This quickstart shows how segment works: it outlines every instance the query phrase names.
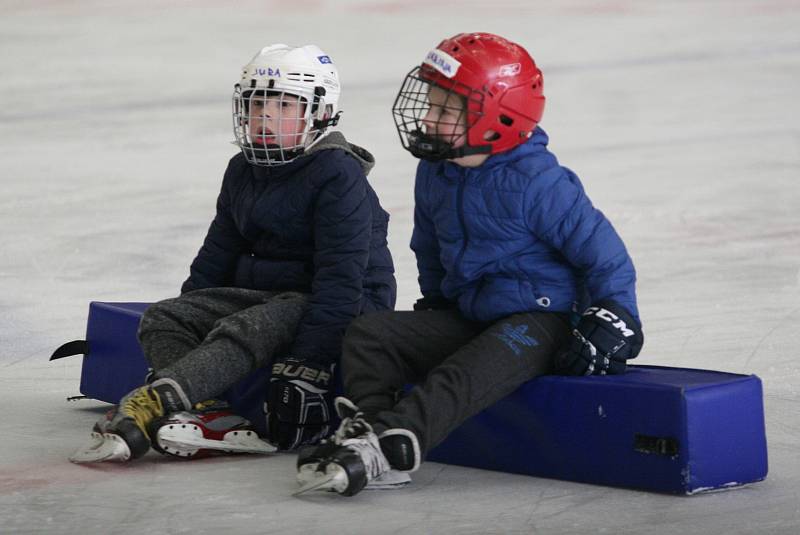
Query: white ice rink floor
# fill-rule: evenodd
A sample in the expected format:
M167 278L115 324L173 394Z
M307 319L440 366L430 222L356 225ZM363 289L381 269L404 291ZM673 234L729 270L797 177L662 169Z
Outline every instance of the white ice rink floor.
M644 1L608 0L528 1L346 0L100 2L0 0L0 515L1 533L417 533L796 534L800 532L800 149L800 2L794 0ZM363 493L351 499L325 494L294 499L294 456L178 462L152 454L130 465L75 466L66 461L106 406L94 401L65 402L78 391L80 358L47 362L53 348L84 333L89 301L152 301L176 295L208 226L226 162L233 153L229 98L241 66L265 43L318 44L336 60L344 85L342 129L351 140L370 148L379 163L369 178L391 216L390 241L398 272L399 308L408 308L417 295L415 264L409 247L414 159L400 148L389 110L403 76L442 38L463 31L491 31L526 45L543 69L548 103L542 123L560 160L579 174L591 198L614 222L635 260L646 345L637 363L704 368L758 375L764 382L770 470L766 481L735 491L679 497L425 463L407 490Z

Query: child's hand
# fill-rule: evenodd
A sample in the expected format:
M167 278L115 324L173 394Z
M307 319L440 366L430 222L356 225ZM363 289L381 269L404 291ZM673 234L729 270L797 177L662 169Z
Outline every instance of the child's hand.
M268 436L268 440L281 450L292 450L304 444L315 443L329 434L330 406L328 393L333 379L332 365L325 365L290 357L276 360L273 365L266 405Z
M612 301L601 301L596 305L588 308L583 314L576 329L573 330L574 340L556 358L555 367L557 373L564 375L599 375L624 373L626 369L626 361L637 356L643 344L643 335L639 323L622 307Z

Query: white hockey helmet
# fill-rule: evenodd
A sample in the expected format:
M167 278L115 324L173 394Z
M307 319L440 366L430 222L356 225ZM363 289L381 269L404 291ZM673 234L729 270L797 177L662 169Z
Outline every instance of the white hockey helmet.
M338 101L340 94L340 86L337 68L328 55L315 45L293 47L283 44L275 44L262 48L244 68L240 80L235 86L233 97L233 125L235 141L250 164L262 166L280 165L292 161L330 132L330 127L335 126L339 119ZM302 105L293 117L280 117L280 111L267 114L265 106L269 103L275 105L272 110L284 108L287 102L298 100ZM274 130L276 124L281 124L283 129L291 130L291 134L271 132L269 137L263 136L268 121ZM261 114L251 116L255 103Z

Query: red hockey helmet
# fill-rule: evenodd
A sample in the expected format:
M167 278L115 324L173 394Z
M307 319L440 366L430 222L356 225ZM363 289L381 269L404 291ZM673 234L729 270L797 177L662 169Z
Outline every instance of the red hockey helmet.
M524 48L499 36L487 33L463 33L444 40L428 54L422 64L408 74L393 106L394 117L403 145L416 156L433 160L455 158L469 154L484 153L494 154L509 150L526 141L531 135L542 116L544 107L543 78L533 59ZM426 133L423 122L430 105L427 96L431 84L465 98L467 132L465 145L455 149L449 144Z

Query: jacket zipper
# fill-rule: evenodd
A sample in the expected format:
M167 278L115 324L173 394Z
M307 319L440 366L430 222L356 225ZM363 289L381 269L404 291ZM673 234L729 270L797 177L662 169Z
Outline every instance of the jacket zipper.
M468 244L468 234L464 219L463 210L463 200L465 184L466 179L463 177L459 177L459 183L457 193L457 209L458 219L461 227L463 238L463 243L458 255L457 256L455 264L457 267L461 265L461 262Z
M469 236L465 222L463 211L464 190L466 183L466 177L459 177L459 185L457 195L457 211L459 222L461 226L463 237L463 243L456 260L456 266L460 266L468 244ZM479 295L481 287L484 281L483 278L479 279L472 298L469 305L469 313L474 315L475 305Z

